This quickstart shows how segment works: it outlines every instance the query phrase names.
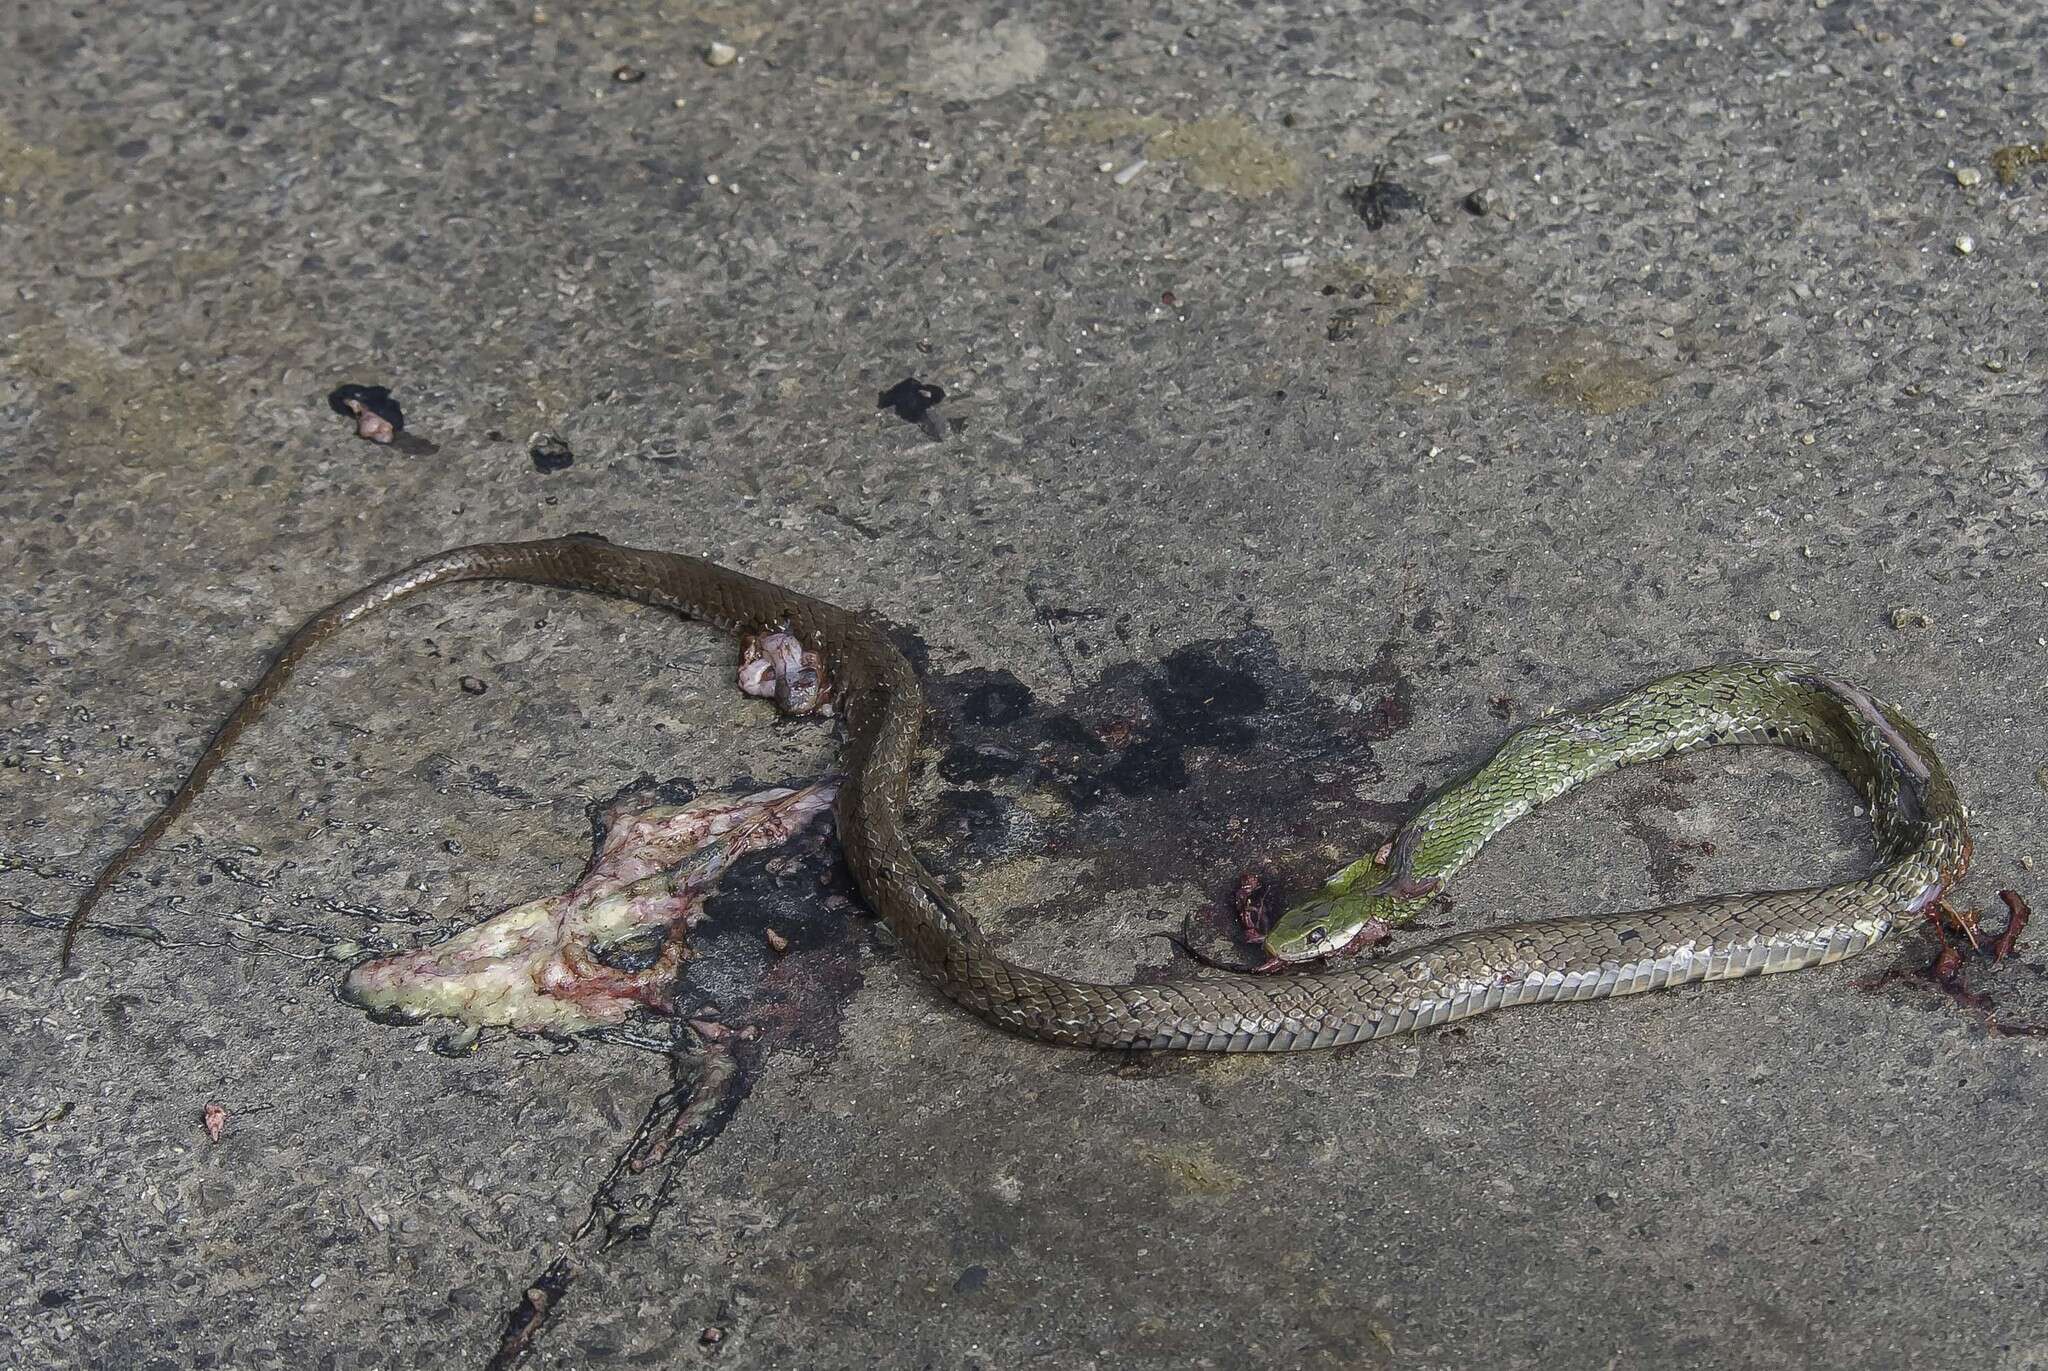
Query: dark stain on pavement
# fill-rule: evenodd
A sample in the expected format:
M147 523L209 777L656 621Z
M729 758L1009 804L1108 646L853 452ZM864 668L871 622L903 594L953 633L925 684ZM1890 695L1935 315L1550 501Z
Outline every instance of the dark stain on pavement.
M1288 887L1302 889L1374 844L1409 805L1359 801L1356 790L1383 778L1373 746L1409 726L1412 689L1391 642L1364 669L1319 679L1281 658L1269 632L1250 626L1233 637L1191 642L1157 661L1112 664L1054 705L1041 701L1009 671L976 669L927 680L929 744L938 753L937 776L948 785L912 819L912 834L930 868L951 886L983 864L1035 854L1092 864L1086 888L1097 894L1140 888L1182 878L1198 880L1215 905L1226 908L1240 871L1257 863L1273 862ZM1078 921L1092 917L1093 900L1063 900L1019 915ZM1177 910L1164 923L1171 928L1189 911ZM1333 865L1328 849L1347 855Z

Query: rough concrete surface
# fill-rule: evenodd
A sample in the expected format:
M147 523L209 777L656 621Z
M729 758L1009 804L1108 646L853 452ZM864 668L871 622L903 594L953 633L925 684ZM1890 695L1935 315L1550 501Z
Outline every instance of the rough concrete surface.
M1121 1059L1007 1038L944 1003L833 888L828 848L755 863L727 902L731 931L775 908L845 956L784 965L783 1020L723 1133L634 1193L649 1236L605 1250L571 1236L672 1069L657 1050L490 1035L466 1058L426 1051L444 1029L376 1025L333 995L349 950L406 947L566 883L588 855L588 808L645 775L709 791L830 771L833 736L733 692L731 643L655 611L530 587L459 587L372 620L323 652L169 841L102 908L75 979L52 976L55 930L99 862L136 830L290 626L351 586L446 544L583 530L714 557L886 615L927 651L935 733L918 793L921 844L1018 958L1102 977L1166 967L1169 932L1261 861L1302 880L1360 854L1423 791L1477 764L1515 724L1692 663L1787 654L1866 682L1933 729L1977 816L1972 906L2048 861L2048 494L2041 274L2048 261L2048 170L2014 147L2040 142L2047 28L2032 5L1677 3L1485 6L495 3L84 5L15 0L0 12L0 515L4 520L4 1095L0 1363L39 1367L483 1367L534 1280L560 1256L575 1273L524 1357L531 1367L2048 1367L2048 1218L2040 1145L2048 1040L1989 1028L2048 1018L2039 954L1970 973L1989 1011L1883 974L1931 957L1919 933L1842 969L1620 1002L1510 1012L1390 1045L1279 1059ZM1726 752L1605 781L1510 830L1439 925L1846 875L1870 860L1847 787L1802 757ZM344 382L392 389L411 448L362 442L326 398ZM906 376L947 392L921 423L876 406ZM726 932L737 966L766 967L753 932ZM729 1010L752 974L704 990Z

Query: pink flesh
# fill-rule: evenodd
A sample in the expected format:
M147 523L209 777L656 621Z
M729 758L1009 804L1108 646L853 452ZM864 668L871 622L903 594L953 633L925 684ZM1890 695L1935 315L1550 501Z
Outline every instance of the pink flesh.
M702 914L704 898L733 860L749 852L786 843L833 802L840 782L834 777L800 789L772 789L739 798L607 813L599 847L578 883L565 892L512 906L437 945L366 962L353 968L344 982L344 996L365 1008L412 1015L437 1015L522 1031L574 1032L619 1022L635 1009L672 1013L671 993L688 953L684 934ZM742 692L772 698L788 713L830 712L831 685L817 656L786 630L749 637L738 676ZM667 932L653 964L635 971L605 964L595 950L653 927Z
M786 842L833 802L838 782L829 780L797 790L771 789L736 800L721 800L614 815L601 846L584 876L569 891L513 906L437 945L364 963L351 970L344 989L351 1001L373 1009L450 1016L472 1023L524 1030L579 1031L621 1021L635 1008L671 1013L670 991L688 955L683 934L701 915L705 897L735 858ZM666 928L668 935L654 963L633 972L604 964L594 950L649 928Z
M833 714L832 689L819 656L786 629L747 636L742 643L742 657L738 679L739 689L747 695L773 699L786 714Z

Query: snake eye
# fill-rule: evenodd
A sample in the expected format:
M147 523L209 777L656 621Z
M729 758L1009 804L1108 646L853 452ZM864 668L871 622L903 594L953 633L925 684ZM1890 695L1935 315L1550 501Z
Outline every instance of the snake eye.
M1306 940L1310 946L1320 945L1328 935L1326 929L1321 927L1315 927L1308 932Z

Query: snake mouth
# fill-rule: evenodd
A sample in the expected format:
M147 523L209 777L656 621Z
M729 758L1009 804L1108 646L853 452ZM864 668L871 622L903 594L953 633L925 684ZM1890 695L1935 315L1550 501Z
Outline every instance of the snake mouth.
M1272 974L1287 971L1312 971L1358 955L1367 947L1388 937L1387 927L1381 920L1371 920L1347 941L1339 946L1320 949L1312 955L1294 958L1273 955L1250 969L1251 974Z
M1310 969L1323 967L1359 956L1369 949L1389 940L1392 936L1393 926L1384 918L1374 917L1365 921L1347 938L1335 945L1321 944L1314 955L1295 959L1274 956L1253 970L1264 973L1287 967Z

